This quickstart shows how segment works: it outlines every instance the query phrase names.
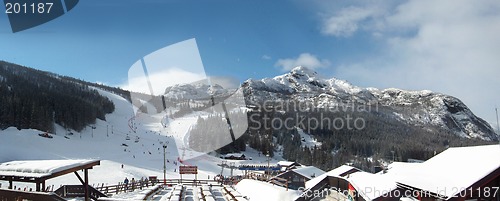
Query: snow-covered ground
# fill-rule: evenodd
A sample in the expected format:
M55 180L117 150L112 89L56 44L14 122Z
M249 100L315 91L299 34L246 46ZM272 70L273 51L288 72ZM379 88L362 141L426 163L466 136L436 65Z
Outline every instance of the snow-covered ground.
M179 178L178 167L181 163L173 163L180 158L187 165L197 165L199 170L198 179L212 178L216 175L221 173L221 167L217 165L223 161L214 154L208 154L196 152L187 148L187 140L189 128L194 125L198 117L206 114L197 113L174 119L164 119L165 113L151 115L139 113L135 114L131 104L123 98L110 92L99 90L101 94L113 101L116 109L113 113L106 115L106 121L97 120L94 129L90 126L80 132L65 129L57 125L55 134L51 134L52 138L47 138L39 136L42 131L30 129L18 130L13 127L0 131L0 163L23 160L36 160L43 159L47 160L66 159L100 159L102 164L89 171L89 179L91 184L115 185L127 178L141 179L141 177L154 176L163 177L163 145L167 143L166 155L167 161L167 178ZM267 158L249 147L244 154L254 160L242 161L229 161L228 164L234 162L235 165L244 164L267 164ZM63 184L80 184L75 175L69 174L64 176L48 180L47 186L54 185L54 190ZM19 187L33 187L33 185L25 183L14 183ZM279 157L271 158L271 165L283 158ZM225 168L222 175L230 175L231 169ZM7 182L0 181L2 188L6 188ZM234 170L233 175L242 174L242 171ZM183 178L189 179L195 175L184 175ZM280 198L275 200L289 200Z
M320 145L321 147L322 143L317 141L314 137L304 131L303 129L297 128L298 133L300 136L301 137L302 145L309 148L313 148L315 146L319 147Z
M254 180L244 179L235 186L236 190L242 194L247 196L251 200L294 200L299 197L301 192L294 190L288 189L287 191L286 189L272 184Z

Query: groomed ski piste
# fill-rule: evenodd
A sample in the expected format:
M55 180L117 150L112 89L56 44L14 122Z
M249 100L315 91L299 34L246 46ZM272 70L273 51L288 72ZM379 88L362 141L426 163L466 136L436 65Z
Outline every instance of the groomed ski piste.
M42 131L30 129L19 130L12 127L0 131L0 163L23 160L100 159L102 164L89 171L89 180L91 185L116 185L124 182L125 178L137 180L151 176L155 176L159 179L163 179L163 145L166 144L166 175L167 179L180 179L179 170L179 165L192 165L198 167L198 179L209 180L222 173L220 165L224 161L213 153L209 154L197 152L186 148L189 130L196 122L197 118L204 115L199 113L187 115L181 118L165 120L166 112L153 115L139 113L135 114L131 103L122 97L112 93L98 89L99 93L107 97L115 103L115 112L106 115L106 121L97 119L95 124L89 126L80 132L65 129L59 125L55 125L57 132L49 134L54 138L49 138L38 136ZM244 179L236 185L226 187L248 200L292 200L299 195L299 192L275 186L264 182ZM195 195L204 189L183 186L171 186L158 192L152 200L169 200L175 192L175 188L184 188L183 192ZM244 154L254 160L232 160L236 166L242 164L254 164L267 165L267 157L248 147ZM63 185L80 185L78 178L71 174L47 180L47 186L52 186L54 190ZM121 195L114 195L107 199L134 200L137 195L144 194L147 189L143 189ZM16 183L18 189L34 188L34 184L26 183ZM270 163L274 164L283 159L278 156L270 159ZM229 176L232 171L228 168L223 168L222 175ZM184 180L194 180L195 175L183 175ZM202 200L197 196L186 195L188 200ZM0 188L7 188L8 182L0 181ZM235 169L232 175L242 175L243 171ZM212 194L222 192L220 188L214 187ZM220 196L210 196L215 199L222 200L228 200Z

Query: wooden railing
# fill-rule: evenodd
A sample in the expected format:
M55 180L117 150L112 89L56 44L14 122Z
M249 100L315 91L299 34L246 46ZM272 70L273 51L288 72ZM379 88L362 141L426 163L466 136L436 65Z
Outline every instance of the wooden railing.
M256 172L252 172L248 174L243 178L250 179L261 181L268 181L268 175L262 173Z
M273 177L275 178L272 178L269 182L273 184L273 185L277 185L285 188L288 190L288 180L286 179L281 178L277 177Z
M104 186L104 184L99 184L96 186L93 187L106 195L115 194L126 192L130 192L139 189L141 190L148 187L153 186L157 184L162 184L165 182L162 180L155 180L153 181L144 182L138 181L133 183L129 183L128 185L125 184L120 182L119 184L115 185ZM216 181L210 180L190 180L182 179L184 180L176 179L167 179L165 183L167 185L173 185L182 183L183 185L187 185L198 186L203 184L216 183Z
M54 193L39 192L27 191L21 191L5 189L0 189L0 200L33 200L54 201L66 201L65 199L61 197Z
M85 189L83 185L65 185L54 191L54 193L64 198L69 198L84 197L85 195ZM96 200L100 197L106 197L106 195L91 186L90 185L88 189L89 191L89 197L94 200Z

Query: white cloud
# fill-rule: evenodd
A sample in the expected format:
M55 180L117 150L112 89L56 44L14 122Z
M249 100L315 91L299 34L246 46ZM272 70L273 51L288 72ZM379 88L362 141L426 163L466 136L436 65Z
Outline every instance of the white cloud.
M130 91L139 92L147 94L151 94L150 89L148 83L149 78L154 95L163 94L165 90L168 86L172 86L178 84L186 84L206 79L205 74L195 73L176 68L172 68L161 71L157 71L149 74L149 76L145 76L142 72L137 73L135 72L129 72L129 77L128 82L119 86L119 87Z
M328 67L330 65L330 61L325 59L320 60L320 59L316 57L316 56L309 53L301 53L297 58L293 58L279 59L275 64L276 67L281 67L283 71L288 71L298 66L303 66L307 67L311 69L315 69L324 67Z
M263 55L261 58L265 60L269 60L273 58L272 57L267 55Z
M402 2L397 0L368 0L330 1L314 0L319 11L318 14L321 21L321 25L320 29L321 33L328 36L343 37L347 38L353 36L356 32L370 30L378 30L386 28L385 25L385 17L389 11L393 10L396 4ZM382 33L373 31L372 35L378 36Z
M390 9L386 9L383 14L369 16L374 18L372 23L382 23L384 26L365 26L365 31L378 34L377 40L385 41L385 45L376 53L361 61L345 64L337 68L336 76L369 86L384 87L394 87L410 89L429 89L458 97L468 105L474 113L491 123L495 122L494 105L500 105L500 95L495 87L500 86L500 61L498 57L500 51L500 2L495 0L481 0L472 2L465 0L409 0ZM354 16L366 16L363 12ZM351 19L361 19L353 16Z
M178 84L192 83L206 78L204 69L195 39L191 39L173 44L157 50L147 55L142 59L137 61L129 68L128 75L128 83L120 85L123 88L132 91L155 95L163 94L166 87Z
M359 29L359 23L367 18L371 17L377 13L375 9L371 8L349 7L339 10L339 13L324 20L323 25L321 32L326 35L340 36L345 37L349 37Z

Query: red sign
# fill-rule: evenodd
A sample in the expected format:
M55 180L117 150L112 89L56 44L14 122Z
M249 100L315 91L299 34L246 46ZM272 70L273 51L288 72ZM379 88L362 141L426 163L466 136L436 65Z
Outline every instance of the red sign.
M348 184L348 198L350 201L354 201L355 199L355 198L356 194L355 196L356 191L354 187L349 183Z
M197 174L197 166L180 166L179 169L179 174Z

